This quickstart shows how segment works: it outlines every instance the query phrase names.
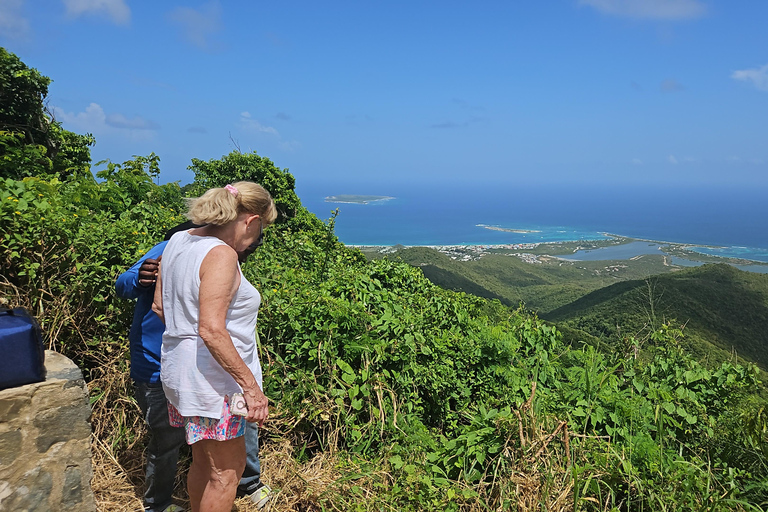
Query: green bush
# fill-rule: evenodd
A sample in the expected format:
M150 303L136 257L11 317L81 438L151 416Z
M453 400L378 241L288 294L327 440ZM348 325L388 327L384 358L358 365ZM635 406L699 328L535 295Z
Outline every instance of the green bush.
M98 182L88 174L65 181L49 178L0 179L0 265L3 269L2 292L29 308L39 316L50 346L73 358L87 372L101 361L92 347L124 343L131 308L114 297L114 279L161 238L165 231L183 219L177 210L166 206L175 186L153 187L152 191L142 197L131 197L127 190L114 180ZM125 166L135 165L135 160Z

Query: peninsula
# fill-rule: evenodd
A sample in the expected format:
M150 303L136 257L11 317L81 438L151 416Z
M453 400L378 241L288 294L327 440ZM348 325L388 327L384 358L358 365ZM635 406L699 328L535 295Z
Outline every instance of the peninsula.
M339 194L325 197L325 202L341 203L364 204L369 204L375 202L381 202L390 200L396 198L388 196L366 195Z

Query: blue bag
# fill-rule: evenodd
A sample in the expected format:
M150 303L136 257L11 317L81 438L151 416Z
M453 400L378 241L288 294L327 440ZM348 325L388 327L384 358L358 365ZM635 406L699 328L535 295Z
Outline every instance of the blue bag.
M12 309L0 308L0 390L45 380L44 348L40 326L36 320L23 308L16 308Z

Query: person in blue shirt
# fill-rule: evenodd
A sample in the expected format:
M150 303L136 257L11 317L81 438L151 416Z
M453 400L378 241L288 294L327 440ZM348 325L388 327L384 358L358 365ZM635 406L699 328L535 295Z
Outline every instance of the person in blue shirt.
M149 430L149 442L146 449L146 463L144 505L147 512L182 512L182 508L172 503L172 496L180 447L186 444L184 430L169 425L167 402L160 380L160 356L164 325L158 316L151 310L158 267L164 249L174 232L198 227L188 221L167 232L164 240L153 247L129 269L118 277L116 284L117 295L122 298L136 299L133 320L129 333L131 368L130 375L134 383L135 396ZM271 489L260 481L258 425L254 423L247 423L245 434L246 450L246 467L238 487L238 496L248 496L261 509L270 498ZM240 254L239 259L241 264L263 241L263 236Z

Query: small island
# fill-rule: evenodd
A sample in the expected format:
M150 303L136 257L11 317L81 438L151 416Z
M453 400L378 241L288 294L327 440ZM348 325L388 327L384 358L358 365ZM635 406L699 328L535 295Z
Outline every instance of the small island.
M477 224L476 226L491 230L507 232L516 233L537 233L542 232L539 230L529 230L521 229L505 228L497 226L493 226L481 224Z
M342 194L340 195L334 195L325 197L325 202L361 204L369 204L375 202L381 202L390 200L396 198L388 196Z

